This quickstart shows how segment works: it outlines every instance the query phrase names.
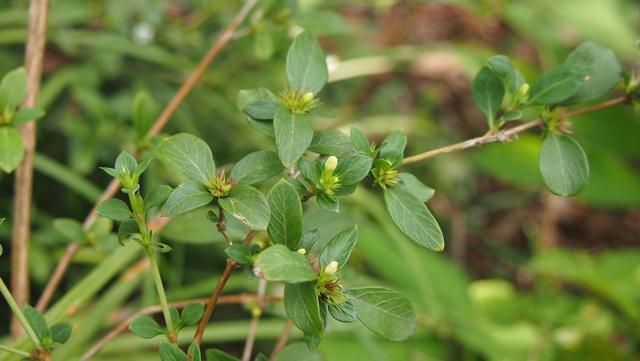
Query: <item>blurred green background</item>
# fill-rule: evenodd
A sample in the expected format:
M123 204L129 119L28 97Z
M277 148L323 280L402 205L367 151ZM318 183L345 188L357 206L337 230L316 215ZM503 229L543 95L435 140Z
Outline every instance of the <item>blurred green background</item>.
M343 213L338 217L308 204L305 228L320 228L324 239L357 222L362 233L347 275L347 285L382 284L399 290L411 297L418 315L418 333L406 343L387 343L360 326L332 323L320 349L327 361L374 360L640 360L640 142L640 119L629 107L619 107L575 118L572 130L589 155L591 177L587 189L574 199L561 199L544 192L536 161L541 139L535 131L507 144L495 144L414 164L410 170L437 192L429 205L443 227L447 244L443 254L423 250L402 236L393 225L376 190L362 188L346 200ZM591 40L614 50L626 70L636 69L640 59L631 46L640 33L640 4L635 0L462 0L438 1L343 0L262 0L172 119L164 133L190 132L208 141L219 164L233 163L252 150L273 149L272 140L253 130L234 104L239 90L264 86L275 90L285 85L284 59L294 31L302 26L318 34L330 60L331 82L320 95L337 118L316 123L317 129L359 127L375 142L396 128L408 133L410 155L485 133L486 124L470 97L470 79L490 55L507 54L530 79L559 62L582 41ZM241 1L52 0L44 79L39 103L48 113L39 123L33 210L33 233L30 263L33 296L37 298L68 243L51 225L59 216L82 220L110 179L97 167L111 164L121 149L133 150L137 143L130 116L134 94L145 89L162 108L241 6ZM162 236L175 250L161 259L170 300L207 297L224 264L223 243L204 210L178 217L167 226ZM152 282L144 273L112 280L71 318L76 328L71 342L58 351L58 360L74 360L104 333L140 307L157 303ZM22 64L27 31L27 1L0 1L0 74ZM206 334L206 344L240 354L251 314L243 306L221 306ZM61 286L58 299L99 263L120 249L113 237L104 236L80 252ZM158 360L155 344L125 333L110 343L94 360ZM269 353L284 325L282 306L270 305L259 328L257 350ZM158 160L144 178L143 189L159 183L176 184L181 178ZM13 177L0 174L0 215L11 216ZM9 278L10 218L0 232L6 253L0 263L0 276ZM254 293L257 282L237 274L226 291ZM9 307L0 304L0 334L8 335ZM268 292L282 292L274 285Z

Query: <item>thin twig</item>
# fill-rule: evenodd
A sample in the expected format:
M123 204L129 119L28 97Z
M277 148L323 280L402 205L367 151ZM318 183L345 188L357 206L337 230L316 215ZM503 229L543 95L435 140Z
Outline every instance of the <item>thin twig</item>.
M256 305L251 309L252 316L249 329L242 356L241 361L249 361L251 357L253 350L254 345L258 326L261 316L265 306L264 302L260 300L265 294L267 286L267 281L264 279L260 279L258 284Z
M114 338L126 331L130 324L136 319L141 316L154 314L162 312L162 305L153 305L145 308L128 317L100 339L86 352L81 356L80 361L88 361L94 356L109 342ZM227 295L219 297L218 304L242 304L252 302L271 302L283 300L281 296L262 296L246 294L239 294L235 295ZM196 302L207 302L209 299L204 298L175 302L168 305L179 309L183 308L189 304Z
M503 142L508 141L518 134L523 132L543 125L543 119L537 119L524 123L514 127L487 134L461 142L453 144L415 155L408 157L403 160L402 164L411 164L423 160L445 154L459 151L489 143L500 141ZM561 115L562 119L593 112L628 102L627 96L621 96L613 99L574 111L565 113Z
M170 120L174 112L202 77L205 71L222 50L232 38L233 33L244 20L257 2L257 0L249 0L236 15L233 20L224 31L217 39L206 54L156 120L154 124L147 134L148 138L158 135ZM67 247L64 255L46 286L44 291L38 303L38 309L42 311L46 308L54 295L75 254L79 251L80 247L73 244ZM107 187L94 207L88 215L84 223L86 229L94 222L96 216L96 207L104 201L113 197L120 187L120 182L114 179Z
M36 121L30 121L21 126L20 130L24 145L24 158L16 170L14 201L14 225L12 233L12 263L11 280L12 292L19 306L22 307L29 302L29 280L28 267L33 179L33 163L36 147ZM48 5L48 0L31 0L29 11L29 32L25 55L25 65L27 76L27 93L22 105L25 108L36 107L41 80L46 36ZM12 316L11 331L13 337L18 337L21 333L21 326L16 318Z
M274 361L277 355L286 345L290 334L293 328L293 322L290 320L288 320L283 331L272 352L270 356L269 361Z

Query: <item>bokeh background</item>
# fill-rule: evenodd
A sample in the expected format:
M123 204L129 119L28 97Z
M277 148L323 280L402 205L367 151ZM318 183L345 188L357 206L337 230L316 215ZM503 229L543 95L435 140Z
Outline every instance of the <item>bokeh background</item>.
M536 130L508 144L494 144L413 164L409 169L437 192L429 205L443 227L447 250L438 254L415 246L395 229L376 190L363 188L346 200L343 213L337 216L307 205L305 229L320 228L324 238L356 222L362 233L347 274L348 285L382 284L402 291L413 300L418 316L418 332L404 343L388 343L360 326L332 323L319 349L328 361L369 360L640 360L640 120L630 107L618 107L574 118L572 131L588 152L592 178L584 192L573 199L562 199L545 192L536 162L541 139ZM407 131L409 155L482 134L487 125L470 97L471 78L487 58L498 53L509 55L530 80L557 64L582 41L591 40L614 50L626 70L635 70L640 61L631 44L640 36L640 3L634 0L477 0L427 1L353 0L262 0L172 119L165 134L187 131L207 140L219 165L233 163L252 150L273 149L272 140L253 130L234 103L240 89L262 87L280 89L285 85L284 60L292 36L301 26L316 32L329 56L331 82L320 95L337 117L315 123L319 129L358 127L376 142L397 128ZM48 113L39 123L33 210L33 235L30 262L32 293L37 298L68 242L51 224L59 216L82 220L110 179L97 167L111 164L122 149L134 150L136 140L131 121L131 103L138 90L145 90L163 107L242 4L238 1L158 0L52 0L44 80L39 103ZM204 210L171 220L161 235L174 249L161 260L170 300L207 297L224 265L224 244ZM72 320L77 329L70 343L58 351L58 360L73 360L113 326L139 308L156 303L153 285L146 272L125 273L131 261L119 266L125 276L112 280L89 302L78 309ZM21 65L27 33L27 1L0 1L0 73ZM245 306L224 306L218 310L206 335L206 344L240 354L250 315ZM93 268L120 248L112 236L102 236L77 255L58 296L69 290ZM125 334L112 342L94 360L157 360L156 343ZM282 306L270 305L258 331L258 350L269 352L284 326ZM158 160L146 175L143 187L180 181L180 176ZM13 178L0 173L0 215L11 215ZM0 238L6 253L0 261L0 275L9 279L10 221L0 228ZM227 289L229 293L255 292L256 282L236 275ZM8 335L10 311L0 304L0 334Z

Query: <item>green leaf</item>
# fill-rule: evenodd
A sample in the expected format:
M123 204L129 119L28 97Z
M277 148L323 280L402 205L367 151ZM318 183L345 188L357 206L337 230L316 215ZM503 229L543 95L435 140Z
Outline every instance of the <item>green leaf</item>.
M435 194L435 190L425 185L416 177L412 174L408 173L398 173L398 177L401 181L401 185L405 187L412 194L419 200L425 203L429 201L433 196Z
M175 307L170 307L169 310L171 320L174 325L174 330L172 331L180 330L182 327L180 318L180 314L177 308Z
M29 305L26 305L23 310L24 315L28 322L34 331L39 340L44 343L47 339L51 344L52 340L52 334L44 318L36 309Z
M232 356L221 350L215 349L210 349L206 351L206 360L209 361L239 361L239 359L233 356Z
M139 91L134 98L132 106L132 116L134 128L139 138L144 138L153 125L158 113L158 108L157 104L151 96L146 91Z
M380 158L384 159L395 158L398 153L402 159L407 142L407 138L403 131L397 130L388 135L384 140L379 150Z
M113 220L122 222L131 219L131 212L127 204L121 200L117 199L109 199L100 204L97 208L97 213L100 215Z
M135 234L139 234L139 228L136 222L132 220L128 220L121 223L118 229L118 240L121 245L130 237Z
M36 108L25 108L23 109L19 109L14 115L11 120L11 125L17 126L26 123L30 121L39 119L45 115L45 113L42 109Z
M321 353L317 351L313 351L309 350L305 344L301 342L295 342L286 346L281 352L276 355L275 361L323 361L324 359Z
M135 158L129 153L123 150L116 159L115 164L115 169L119 174L123 174L123 170L127 170L129 174L133 175L138 164Z
M303 158L298 162L298 168L302 176L314 186L318 186L319 177L319 173L316 162Z
M7 108L14 109L20 105L26 94L27 82L27 75L24 68L20 67L6 73L0 82L0 111Z
M64 322L58 323L51 327L51 331L52 337L53 342L60 344L66 343L70 337L72 333L72 328L71 324Z
M372 158L366 154L360 153L355 153L339 159L335 172L338 176L343 186L355 184L363 180L370 172L372 164Z
M151 339L159 335L162 335L166 333L166 330L162 327L150 316L145 315L137 318L129 325L129 329L131 332L144 339Z
M329 304L328 306L328 310L332 317L338 321L346 323L356 322L357 318L357 313L352 301L348 300L340 304L335 305Z
M358 227L356 225L351 228L342 231L333 237L328 243L320 255L320 264L323 268L332 261L337 261L340 269L345 266L355 246L358 239Z
M238 109L244 112L244 110L248 105L258 101L265 101L277 103L277 97L272 92L265 88L256 88L258 89L242 90L239 91L236 102ZM253 118L247 114L248 124L261 133L275 138L273 123L271 120L262 120Z
M401 294L393 290L382 287L362 287L349 290L348 293L353 304L356 310L358 319L368 328L375 333L387 339L394 341L402 341L407 339L412 336L415 331L416 325L416 320L413 308L409 300Z
M351 142L349 136L337 129L331 129L327 130L321 131L313 135L313 139L307 150L323 155L334 155L340 157L342 157L355 152L355 147Z
M173 216L185 213L208 204L215 198L203 184L196 180L192 180L179 185L173 190L167 199L162 209L161 214L168 216Z
M266 180L282 172L283 168L276 152L268 151L258 151L249 154L236 163L230 173L230 178L236 181L237 183L249 185Z
M323 331L323 325L320 313L320 309L315 282L307 282L296 284L286 284L284 292L284 305L286 313L295 325L306 334L313 335L321 335Z
M153 188L144 198L144 205L146 211L160 205L165 202L173 190L173 188L167 185L158 185Z
M589 165L586 154L581 146L574 138L567 135L563 135L548 133L540 150L539 165L541 174L545 183L551 192L558 195L566 197L575 195L581 192L586 185L589 177Z
M325 54L320 45L313 35L310 32L306 31L297 36L294 40L287 54L286 63L286 71L289 82L293 89L316 94L321 90L327 81L328 77L328 71Z
M167 138L161 142L159 149L165 158L175 167L192 179L197 181L203 184L208 185L215 176L216 167L213 158L211 150L207 144L201 139L188 133L181 133Z
M313 138L313 130L311 122L308 116L291 113L288 109L280 106L277 111L273 122L277 147L279 157L285 167L291 167L298 161L310 145Z
M14 171L22 161L24 154L24 146L20 132L15 127L0 126L0 169L6 173L10 173Z
M512 110L514 109L506 111L501 117L499 121L504 122L523 119L522 118L524 114L521 110Z
M487 119L490 127L493 128L497 113L502 103L505 93L505 88L503 83L499 76L490 68L485 65L478 73L474 79L472 87L472 95L475 103Z
M516 69L513 66L510 58L504 55L497 55L490 58L488 62L488 65L493 72L499 77L501 78L506 88L513 93L516 93L525 82L523 75Z
M254 119L261 120L272 120L278 107L278 103L274 101L269 101L261 100L249 104L242 109L247 115Z
M318 193L316 196L316 201L319 206L325 210L329 212L338 213L340 210L340 204L338 199L334 196L328 196L323 193Z
M273 242L283 244L289 248L294 249L298 243L302 234L302 220L303 212L300 198L294 186L282 178L270 191L267 196L268 203L271 210L271 216L267 230L270 238Z
M159 348L160 357L161 361L188 361L187 356L176 346L167 342L163 342Z
M69 240L75 242L80 243L84 242L88 238L82 224L74 219L66 218L60 218L53 221L53 227L62 235Z
M371 151L371 146L369 140L363 132L356 128L352 127L350 130L350 138L351 142L357 151L369 154Z
M239 185L230 192L228 197L219 199L219 204L227 214L231 215L252 229L257 230L266 230L268 225L270 216L270 211L269 206L265 197L259 190L247 185Z
M188 350L188 354L192 355L192 361L200 361L202 360L202 356L201 352L200 347L197 343L193 342L189 346Z
M564 102L567 103L577 103L592 100L600 97L607 93L619 83L621 77L622 69L617 58L612 50L601 46L592 42L585 42L573 51L566 59L564 64L568 66L579 66L588 68L587 79L571 97Z
M535 105L540 105L557 104L567 99L576 93L584 83L587 73L585 67L577 67L573 66L561 66L546 72L533 84L530 90L530 96L529 103Z
M297 247L305 249L307 253L311 252L320 241L320 234L318 229L314 229L307 232L302 235L299 243Z
M251 264L253 261L252 255L249 247L242 244L232 244L224 250L228 257L229 257L238 263L244 265Z
M195 302L189 304L182 310L180 318L183 326L191 326L197 324L201 319L204 312L205 307L204 303L199 302Z
M291 283L300 283L315 280L317 276L312 267L308 259L303 255L289 249L285 245L277 244L266 249L259 254L254 265L258 268L258 272L268 281Z
M417 198L404 187L395 187L387 189L384 193L384 197L387 209L392 219L403 234L418 244L431 250L440 251L444 249L444 241L442 232L436 220L423 202Z
M253 360L256 361L268 361L268 357L261 353L262 354L257 355L255 359Z

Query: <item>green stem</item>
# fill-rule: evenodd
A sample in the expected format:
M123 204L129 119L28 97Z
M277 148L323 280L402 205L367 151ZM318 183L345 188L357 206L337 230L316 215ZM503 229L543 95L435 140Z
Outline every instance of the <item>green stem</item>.
M159 269L155 252L151 246L146 248L147 253L150 263L154 281L157 291L166 325L169 331L173 333L173 325L167 299Z
M15 354L24 357L28 358L32 356L28 353L28 352L20 350L5 346L0 345L0 351L4 351L5 352Z
M17 304L8 288L1 277L0 279L0 291L18 320L29 337L33 342L37 348L41 348L40 340L39 339L24 315L22 311Z

